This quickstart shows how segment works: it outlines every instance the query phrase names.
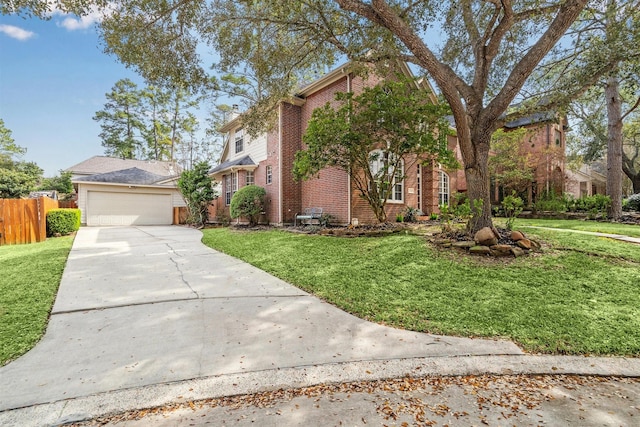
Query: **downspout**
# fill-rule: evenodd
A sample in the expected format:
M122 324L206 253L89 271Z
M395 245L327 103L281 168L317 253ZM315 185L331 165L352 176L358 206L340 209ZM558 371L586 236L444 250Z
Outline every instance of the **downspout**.
M351 224L352 220L352 195L351 191L352 185L351 175L349 173L348 175L348 186L347 190L348 198L348 224ZM351 93L352 89L351 84L351 74L349 71L347 74L347 93Z
M278 221L279 225L284 226L283 215L283 201L282 196L283 192L282 171L282 145L283 139L282 135L283 131L283 117L282 111L283 103L280 101L278 111L278 128L279 126L278 133Z

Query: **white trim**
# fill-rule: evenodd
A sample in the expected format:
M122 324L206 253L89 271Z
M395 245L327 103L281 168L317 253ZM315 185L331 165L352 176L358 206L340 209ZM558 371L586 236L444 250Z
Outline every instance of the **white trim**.
M150 188L165 189L174 190L178 188L177 185L150 184L140 184L122 183L102 182L86 181L72 181L72 184L93 185L115 186L131 188Z
M450 182L450 176L446 172L442 170L438 170L438 206L444 205L441 202L441 195L446 194L441 191L441 187L443 186L443 177L446 177L446 184L447 206L450 206L451 199Z

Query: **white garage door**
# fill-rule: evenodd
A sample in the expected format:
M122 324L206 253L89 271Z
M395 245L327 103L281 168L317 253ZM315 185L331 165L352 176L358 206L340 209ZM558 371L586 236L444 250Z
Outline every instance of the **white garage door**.
M87 196L87 226L129 225L172 225L173 216L172 211L171 194L129 193L88 191Z

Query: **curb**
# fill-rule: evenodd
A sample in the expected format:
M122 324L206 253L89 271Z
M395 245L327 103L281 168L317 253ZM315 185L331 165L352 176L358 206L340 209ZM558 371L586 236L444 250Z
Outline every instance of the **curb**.
M107 392L68 400L63 400L0 412L0 426L51 426L88 420L134 410L164 406L170 404L284 389L308 387L325 383L339 383L380 380L409 376L417 377L438 376L457 376L491 374L496 375L574 375L628 377L640 377L640 358L616 358L576 356L496 355L490 356L471 356L418 358L353 362L286 368L246 373L215 376Z

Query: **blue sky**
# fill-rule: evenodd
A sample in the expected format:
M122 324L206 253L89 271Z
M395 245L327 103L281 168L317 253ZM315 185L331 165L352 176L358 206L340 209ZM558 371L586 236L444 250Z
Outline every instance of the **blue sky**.
M96 111L102 109L106 101L105 95L119 79L128 78L143 86L143 80L112 57L104 54L91 17L80 21L68 16L56 15L49 21L32 18L24 19L17 17L0 15L0 115L18 145L28 149L23 160L36 162L45 172L45 176L55 176L60 169L65 169L92 156L105 154L98 135L100 131L99 124L92 119Z

